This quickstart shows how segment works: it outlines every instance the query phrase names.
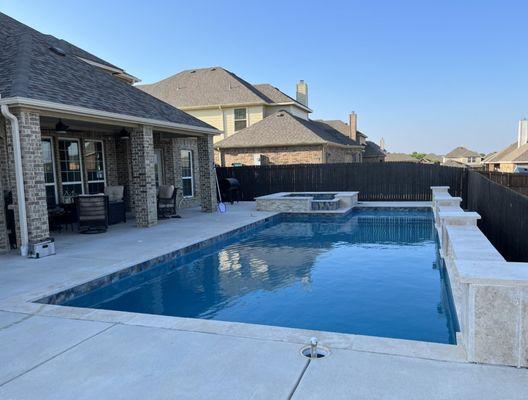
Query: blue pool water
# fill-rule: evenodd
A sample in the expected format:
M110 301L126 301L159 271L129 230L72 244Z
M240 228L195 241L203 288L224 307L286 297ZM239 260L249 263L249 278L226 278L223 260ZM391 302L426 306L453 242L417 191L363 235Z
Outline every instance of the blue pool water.
M379 210L359 209L345 217L283 216L278 223L239 236L205 250L166 263L100 288L68 301L66 305L146 313L271 325L446 343L454 343L457 325L452 308L445 270L439 255L432 214L429 210L418 211L395 209Z

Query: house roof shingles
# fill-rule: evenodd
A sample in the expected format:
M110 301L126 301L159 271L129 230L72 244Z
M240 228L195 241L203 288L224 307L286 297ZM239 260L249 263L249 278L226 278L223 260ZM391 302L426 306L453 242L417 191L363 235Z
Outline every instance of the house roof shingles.
M279 103L291 103L303 108L307 108L268 83L264 84L253 85L229 71L221 67L212 67L183 71L153 84L137 85L138 88L176 107L186 108L242 104L266 104L271 105Z
M319 121L307 120L297 117L286 111L279 111L250 126L215 144L215 148L225 149L232 148L278 147L287 146L311 145L322 144L329 144L349 146L357 146L357 143L325 123Z
M480 154L474 151L473 151L461 146L459 146L450 152L445 155L446 158L455 158L474 157L480 157Z
M409 162L418 163L419 161L418 159L413 157L408 154L402 153L388 153L387 152L385 161L388 162Z
M192 116L128 84L97 67L82 61L80 57L109 66L114 66L63 40L39 32L0 12L0 40L2 47L0 54L0 93L3 99L13 97L27 98L125 115L187 125L193 127L213 129L211 126ZM64 51L65 55L58 55L49 48L58 47Z
M517 142L515 142L510 145L504 149L498 152L493 156L489 158L484 162L488 163L528 163L528 144L524 144L519 147Z

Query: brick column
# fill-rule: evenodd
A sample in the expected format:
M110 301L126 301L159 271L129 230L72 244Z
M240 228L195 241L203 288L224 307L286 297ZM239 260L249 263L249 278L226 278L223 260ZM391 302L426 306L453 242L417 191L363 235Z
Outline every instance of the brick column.
M48 218L44 180L44 173L42 155L40 122L40 118L38 113L22 110L12 113L18 118L24 184L29 243L34 243L49 237L49 231ZM6 119L6 132L8 147L8 161L12 166L9 179L11 183L13 195L13 203L15 206L15 219L17 226L17 241L20 245L20 231L18 215L18 205L15 174L13 146L10 121Z
M131 147L132 193L136 222L138 227L148 227L157 224L157 205L154 164L154 148L152 127L146 126L142 126L132 131L130 141Z
M201 205L203 212L212 212L216 211L217 203L216 188L216 184L213 167L214 161L213 136L206 136L197 138L198 159L200 187Z

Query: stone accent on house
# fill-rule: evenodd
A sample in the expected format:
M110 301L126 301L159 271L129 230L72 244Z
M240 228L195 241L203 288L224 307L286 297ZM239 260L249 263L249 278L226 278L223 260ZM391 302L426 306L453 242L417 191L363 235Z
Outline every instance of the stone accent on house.
M197 158L199 171L200 189L201 197L200 195L202 211L207 212L214 212L217 206L216 183L216 178L214 172L214 160L213 137L211 136L197 138Z
M49 230L42 158L40 119L39 113L22 110L17 110L12 113L17 117L19 124L23 174L26 206L26 212L28 228L28 235L29 243L35 243L40 241L49 237ZM7 134L8 162L14 167L10 168L9 187L13 194L13 203L15 206L15 221L17 221L17 242L20 243L20 229L18 222L18 201L16 189L16 180L14 166L14 159L12 137ZM11 125L8 119L6 122L6 132L10 132Z
M138 227L148 227L157 224L157 201L154 166L154 144L152 127L148 126L142 126L133 130L130 137L132 158L131 157L132 175L132 193L136 222Z
M287 147L265 148L233 148L220 150L220 165L225 166L231 166L235 163L239 163L245 165L255 165L259 163L255 161L260 158L260 165L267 165L296 164L319 164L324 162L323 155L323 146L305 146Z

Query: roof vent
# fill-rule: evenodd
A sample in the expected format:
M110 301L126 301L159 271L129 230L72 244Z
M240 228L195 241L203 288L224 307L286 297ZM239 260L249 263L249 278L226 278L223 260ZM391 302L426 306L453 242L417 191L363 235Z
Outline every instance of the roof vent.
M197 70L194 70L190 71L190 73L195 73L196 71Z
M211 68L211 71L215 71L217 69L215 68Z
M277 114L277 117L283 117L284 115L285 114L281 112Z
M64 56L66 55L65 51L61 48L55 46L51 46L49 49L54 53L60 56Z

